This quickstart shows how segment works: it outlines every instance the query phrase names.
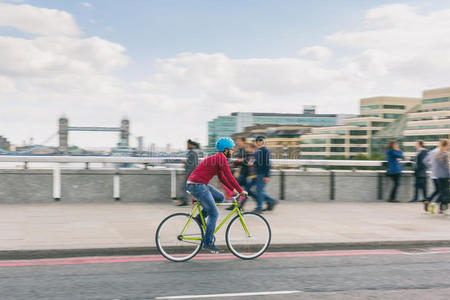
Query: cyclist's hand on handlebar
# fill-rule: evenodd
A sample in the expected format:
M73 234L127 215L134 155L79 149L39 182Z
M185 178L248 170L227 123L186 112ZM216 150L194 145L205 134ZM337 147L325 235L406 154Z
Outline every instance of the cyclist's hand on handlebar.
M248 192L247 191L243 191L239 194L243 197L247 197L248 196Z

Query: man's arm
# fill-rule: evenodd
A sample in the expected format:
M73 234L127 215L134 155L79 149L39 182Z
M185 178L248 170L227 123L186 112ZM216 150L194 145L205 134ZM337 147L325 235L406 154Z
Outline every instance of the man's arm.
M218 174L217 174L220 180L226 185L226 183L224 182L226 182L232 187L229 189L233 190L237 190L240 194L242 192L242 188L241 188L232 174L225 158L225 156L219 163L219 167L220 169ZM221 176L225 181L222 181Z

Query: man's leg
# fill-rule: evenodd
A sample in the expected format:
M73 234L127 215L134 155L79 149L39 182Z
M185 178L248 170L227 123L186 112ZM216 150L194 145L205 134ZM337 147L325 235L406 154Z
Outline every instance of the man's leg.
M262 210L262 206L263 202L264 201L266 196L264 192L264 188L266 183L263 181L264 176L263 174L259 174L256 179L256 197L257 205L256 210Z
M248 195L256 199L257 196L255 192L252 191L252 187L256 185L257 178L255 177L253 177L247 184L245 187L245 189L248 193Z
M426 201L428 199L427 194L427 181L426 177L419 178L421 179L421 187L423 195L423 201Z
M416 202L418 199L419 190L420 186L420 179L419 177L415 177L414 193L414 197L413 198L410 202Z
M440 202L440 208L442 211L447 209L448 205L448 201L449 191L448 193L449 186L449 182L447 178L440 178L439 180L440 198L439 196Z
M208 188L216 204L217 203L221 203L223 202L225 198L223 193L217 190L217 189L210 185L208 185Z
M213 235L215 228L217 220L218 215L218 211L216 206L215 201L210 191L210 190L206 184L195 184L191 191L191 192L197 199L203 208L202 213L204 217L208 216L206 226L206 230L204 244L205 247L209 246L213 244Z
M238 184L242 187L246 186L247 182L247 176L243 174L241 174L237 179Z

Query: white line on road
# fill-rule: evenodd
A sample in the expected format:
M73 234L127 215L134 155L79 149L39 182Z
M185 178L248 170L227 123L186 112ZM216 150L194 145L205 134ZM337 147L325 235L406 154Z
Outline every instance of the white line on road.
M300 293L303 291L294 290L296 291L278 291L264 292L242 293L238 293L216 294L194 295L171 296L157 297L154 299L186 299L207 298L232 297L253 296L275 295Z

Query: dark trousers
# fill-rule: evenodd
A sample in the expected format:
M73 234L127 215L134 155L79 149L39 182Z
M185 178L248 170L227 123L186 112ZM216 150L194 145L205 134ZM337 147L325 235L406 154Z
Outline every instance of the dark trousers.
M434 187L435 189L433 193L429 198L429 201L432 202L435 197L437 197L437 201L439 201L439 183L438 179L432 179L433 181Z
M241 187L245 187L247 184L247 174L240 174L238 178L236 179L238 183Z
M421 190L422 190L423 196L423 200L427 200L427 186L426 177L415 177L415 191L413 200L416 201L418 200L419 192Z
M449 190L448 192L449 186L449 179L447 178L439 178L438 180L439 190L439 194L440 194L439 198L441 205L446 205L448 202Z
M400 178L401 174L390 174L388 175L392 180L393 184L389 198L389 200L396 200L397 191L399 186L400 180Z

